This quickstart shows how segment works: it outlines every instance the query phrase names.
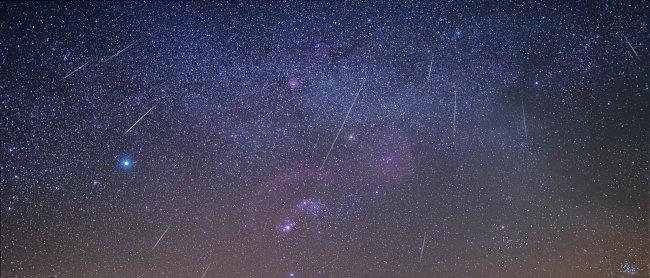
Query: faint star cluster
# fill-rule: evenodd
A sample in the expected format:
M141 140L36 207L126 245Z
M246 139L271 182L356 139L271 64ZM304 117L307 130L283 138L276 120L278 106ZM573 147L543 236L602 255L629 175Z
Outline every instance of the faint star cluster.
M638 268L632 264L628 263L629 262L625 262L621 265L620 270L620 272L627 275L636 275L638 271Z

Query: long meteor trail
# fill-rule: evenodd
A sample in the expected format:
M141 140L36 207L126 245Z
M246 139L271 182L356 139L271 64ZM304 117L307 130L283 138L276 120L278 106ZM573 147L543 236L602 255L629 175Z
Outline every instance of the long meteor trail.
M141 39L137 39L139 40L136 40L124 48L120 50L114 54L112 55L108 58L102 61L103 62L107 62L109 61L120 54L125 51L131 47Z
M155 105L152 107L136 121L130 128L126 130L125 134L127 133L141 121L148 113L156 107Z
M630 48L633 52L635 56L637 59L637 60L641 61L641 60L638 54L635 49L629 41L627 37L626 38L625 34L622 34L623 37L625 41Z
M154 246L153 245L152 251L156 248L159 243L165 235L169 229L169 227L167 227L167 228L164 232L160 237Z
M71 72L69 74L62 78L62 80L64 80L72 75L76 72L83 68L85 66L89 63L89 61L83 64L79 67Z
M328 158L346 122L352 109L354 106L362 90L364 85L365 85L365 79L364 79L353 101L350 106L344 119L336 135L334 140L333 140L327 153L322 163L320 168L322 169L327 161Z

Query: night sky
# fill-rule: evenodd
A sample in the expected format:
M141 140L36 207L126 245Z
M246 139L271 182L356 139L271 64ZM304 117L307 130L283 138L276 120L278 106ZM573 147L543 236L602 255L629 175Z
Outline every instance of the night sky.
M402 1L372 2L350 1L231 1L218 3L126 2L65 3L61 2L29 3L7 2L0 3L0 73L1 277L648 277L649 40L649 1Z

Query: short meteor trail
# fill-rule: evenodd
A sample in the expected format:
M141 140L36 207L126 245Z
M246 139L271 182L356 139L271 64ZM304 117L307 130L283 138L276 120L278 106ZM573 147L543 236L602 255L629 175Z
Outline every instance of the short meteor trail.
M141 39L137 39L139 40L136 40L124 48L120 50L114 54L112 55L108 58L102 61L103 62L107 62L109 61L120 54L125 51L131 47Z
M152 107L136 121L130 128L126 130L125 134L127 133L141 121L148 113L156 107L155 105Z
M457 105L457 92L454 92L454 102L453 119L452 125L453 129L453 135L455 138L456 130L456 123Z
M209 264L204 271L201 276L201 278L204 278L208 271L211 265Z
M632 45L629 41L627 37L626 38L625 34L622 34L623 37L625 41L630 48L633 52L636 58L640 61L641 61L641 60L638 54Z
M83 68L85 66L89 63L89 61L83 64L79 67L71 72L69 74L62 78L62 80L64 80L72 75L76 72Z
M324 166L336 142L348 118L350 113L356 102L359 95L362 90L365 83L365 79L364 79L352 103L349 108L345 117L336 135L334 140L333 140L327 153L322 163L320 168L322 169Z
M427 79L428 82L430 80L432 71L433 63L434 60L432 56L431 61L429 67Z
M420 263L421 263L423 255L426 239L427 234L425 231L425 235L424 235L422 244L421 248L420 261L419 259Z
M167 232L169 228L168 226L167 228L164 232L160 237L154 246L153 245L152 251L156 248L159 243L165 235Z
M523 124L524 128L525 138L527 138L527 131L526 118L524 104L522 99L521 105L522 103L522 110Z

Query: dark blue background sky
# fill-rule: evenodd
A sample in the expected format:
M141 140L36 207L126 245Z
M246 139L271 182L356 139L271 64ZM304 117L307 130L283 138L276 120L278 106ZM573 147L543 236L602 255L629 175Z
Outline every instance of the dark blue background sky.
M611 277L648 275L648 1L391 1L386 3L359 1L232 1L225 3L182 3L160 2L27 3L7 2L0 4L1 113L2 277Z

